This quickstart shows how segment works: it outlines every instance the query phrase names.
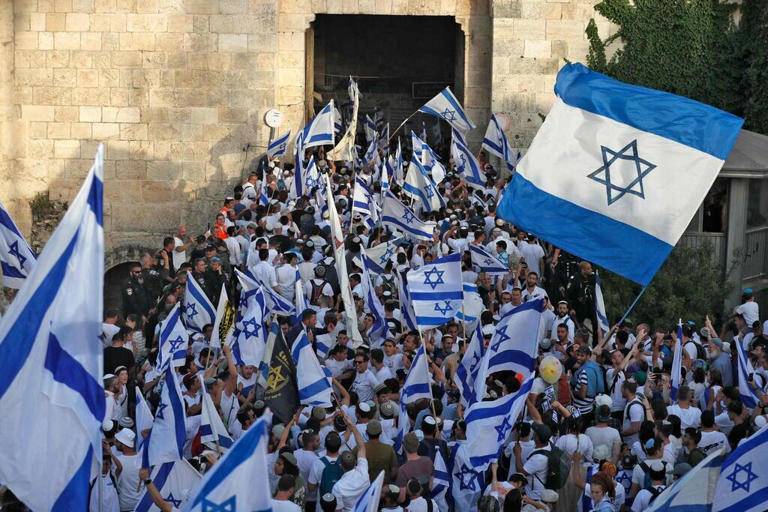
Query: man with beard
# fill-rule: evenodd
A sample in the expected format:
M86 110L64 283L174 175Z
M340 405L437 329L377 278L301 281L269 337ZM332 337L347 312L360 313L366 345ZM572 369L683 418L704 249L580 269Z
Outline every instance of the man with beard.
M128 278L124 283L122 287L122 294L123 312L126 317L130 314L136 314L141 316L146 319L150 304L144 282L141 264L137 263L132 263L130 267L130 273Z

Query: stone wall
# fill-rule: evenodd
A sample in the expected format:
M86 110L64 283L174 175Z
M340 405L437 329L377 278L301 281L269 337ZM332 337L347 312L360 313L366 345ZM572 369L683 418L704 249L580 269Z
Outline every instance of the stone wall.
M305 88L307 33L316 14L453 15L464 33L463 60L464 106L478 128L469 137L477 149L491 111L503 112L513 121L507 132L515 148L527 145L552 103L554 76L564 59L583 60L588 46L583 32L596 0L8 0L0 2L0 180L0 197L28 235L32 221L28 201L39 192L50 191L51 200L71 200L91 164L98 142L106 142L105 185L105 226L109 251L122 246L159 247L160 238L185 221L193 234L203 229L222 196L241 178L246 160L263 152L270 135L262 120L265 111L275 106L285 113L285 129L296 129L305 121L308 92Z

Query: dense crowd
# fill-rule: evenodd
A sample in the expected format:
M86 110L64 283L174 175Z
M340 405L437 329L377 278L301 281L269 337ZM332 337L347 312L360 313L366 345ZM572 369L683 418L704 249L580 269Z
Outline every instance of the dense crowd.
M185 496L169 500L156 490L137 450L137 438L147 432L135 432L135 387L157 408L162 379L156 368L159 324L183 298L188 278L194 279L215 307L223 287L235 304L241 291L233 269L245 271L292 303L298 275L311 308L294 317L276 316L289 348L303 329L316 349L320 340L330 350L317 352L319 361L333 374L334 407L300 407L292 417L273 420L268 450L274 511L351 511L356 499L383 470L380 510L415 512L452 509L454 500L444 494L433 497L436 455L448 462L455 447L467 439L456 370L476 328L457 320L421 333L406 328L398 292L398 277L453 252L462 254L462 281L476 285L483 307L479 319L484 344L491 342L498 319L530 300L543 299L546 307L538 334L541 359L554 357L563 370L553 381L537 375L522 414L498 459L483 476L484 490L474 506L481 510L642 511L669 485L718 448L730 451L765 422L766 394L753 410L743 406L737 384L735 344L740 344L755 369L749 384L764 390L768 376L768 322L761 325L758 305L750 289L744 292L742 303L719 325L689 321L682 325L683 382L674 401L670 399L670 376L678 326L625 321L603 334L595 319L595 279L592 266L494 216L505 182L480 154L488 185L483 189L471 188L450 168L438 187L447 207L420 215L437 223L432 241L412 241L403 236L372 283L385 309L386 335L370 335L373 316L361 284L361 251L400 237L378 223L370 223L351 207L355 176L370 184L375 203L381 204L381 185L370 166L356 171L340 162L326 164L322 151L314 155L321 175L329 175L335 204L345 230L346 264L361 340L352 339L343 303L327 209L318 200L324 188L291 198L292 165L266 161L225 199L208 232L191 234L184 225L162 241L162 247L131 266L122 288L122 308L108 311L105 318L104 383L108 396L103 473L103 512L132 511L146 488L161 510L181 509ZM178 368L188 423L185 457L202 473L216 463L220 450L200 442L195 419L201 412L201 385L205 385L232 439L238 439L267 408L254 366L238 366L229 346L211 346L212 324L191 336L185 364ZM429 358L433 397L409 405L410 428L396 452L399 395L415 354L423 343ZM505 276L490 276L473 267L468 250L470 246L480 246L510 270ZM513 372L500 372L487 379L486 401L517 391L520 385ZM396 182L389 190L409 204ZM99 510L98 499L92 499L92 510Z

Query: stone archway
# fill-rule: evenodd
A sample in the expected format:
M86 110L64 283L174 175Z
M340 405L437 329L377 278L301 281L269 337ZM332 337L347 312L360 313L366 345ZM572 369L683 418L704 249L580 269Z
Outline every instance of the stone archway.
M137 245L124 245L108 250L105 255L104 293L103 298L104 310L113 309L122 309L121 285L128 277L129 267L131 263L139 261L142 254L146 252L152 252L149 248Z

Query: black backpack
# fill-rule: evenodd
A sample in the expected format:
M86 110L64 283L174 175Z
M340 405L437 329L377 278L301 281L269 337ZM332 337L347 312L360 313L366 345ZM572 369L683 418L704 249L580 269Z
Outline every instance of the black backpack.
M684 347L688 345L689 343L693 343L696 349L696 359L707 361L707 359L705 351L702 345L692 340L690 340L684 344Z
M568 460L564 452L556 446L552 445L550 450L535 450L530 456L538 454L546 455L548 459L546 477L544 481L534 475L546 488L557 491L565 485L570 471Z

